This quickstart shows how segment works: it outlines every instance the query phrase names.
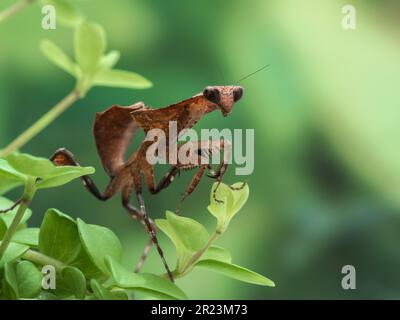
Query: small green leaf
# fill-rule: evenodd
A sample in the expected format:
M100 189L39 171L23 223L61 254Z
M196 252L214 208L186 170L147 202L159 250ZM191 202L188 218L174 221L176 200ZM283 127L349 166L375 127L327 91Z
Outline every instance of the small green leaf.
M68 264L75 260L79 253L81 248L76 222L71 218L56 209L48 209L45 214L40 230L39 237L39 251L44 254L49 256L66 264Z
M234 202L231 209L231 218L237 213L238 213L247 201L249 196L249 187L247 183L246 182L244 186L242 182L240 182L232 185L233 188L238 188L241 190L232 190L233 194Z
M71 2L72 1L60 0L47 0L47 2L55 7L57 20L60 20L60 22L66 25L70 26L74 26L81 22L84 18L82 14Z
M114 280L119 287L126 288L134 288L145 285L145 281L142 276L136 273L130 271L125 268L111 257L107 256L105 259L105 264L110 274L112 275Z
M66 184L75 179L85 175L93 174L96 170L92 167L86 167L66 166L61 167L56 167L53 171L50 176L40 181L36 185L38 189L52 188L60 186Z
M7 230L7 226L5 225L4 220L3 222L0 218L0 239L4 239L3 238Z
M157 219L156 224L170 239L174 243L177 254L177 270L180 271L192 254L202 248L208 242L209 235L204 226L192 219L178 216L167 210L166 215L167 219Z
M76 267L84 273L88 278L101 276L103 274L92 261L84 246L82 246L78 230L77 224L73 219L66 215L55 209L49 209L46 213L40 229L39 238L39 251L66 264Z
M128 270L111 257L106 257L105 262L117 286L126 289L130 289L142 292L154 297L165 299L185 299L187 298L183 291L173 283L162 277L149 274L137 274Z
M12 153L5 158L12 168L18 172L28 176L38 177L43 178L50 174L55 168L51 161L45 158L35 157L29 154L19 153Z
M31 262L27 261L20 261L16 266L16 276L17 280L19 297L24 298L33 298L37 296L40 292L42 288L41 282L43 275Z
M2 214L0 214L0 239L2 239L3 238L6 231L11 224L18 210L19 206L17 206L12 210ZM0 197L0 210L10 208L14 203L14 202L6 198L2 197ZM20 223L18 228L21 228L31 216L32 214L31 210L27 209L25 212L23 217Z
M37 177L41 179L36 183L36 187L39 189L55 187L60 186L82 176L94 173L94 168L90 167L64 166L57 167L49 160L45 158L35 157L31 155L27 154L14 153L7 156L6 159L9 165L15 170L21 174L33 177Z
M102 300L113 300L113 297L109 290L102 286L97 280L93 279L90 281L90 285L94 294L97 299Z
M56 294L57 297L67 298L73 295L77 299L84 299L86 291L86 280L84 275L79 269L72 267L68 266L63 268L61 274L57 279Z
M223 262L230 263L232 262L232 258L230 253L225 249L221 247L217 246L210 246L206 252L200 257L199 261L202 260L215 260Z
M42 275L38 269L36 269L35 265L28 261L23 261L18 263L10 262L6 263L4 267L4 278L6 286L7 296L12 299L27 298L33 298L37 296L42 288Z
M210 205L207 207L211 214L215 216L218 222L217 226L217 230L222 233L226 230L231 220L247 201L249 194L249 188L247 184L243 186L243 183L236 183L230 187L235 188L242 188L239 190L232 190L228 185L221 183L214 183L211 191L210 200ZM218 185L218 188L214 196L214 191ZM215 201L217 200L221 200L224 202Z
M8 191L16 187L20 186L24 184L26 180L26 177L22 174L17 171L4 159L0 159L0 194L3 194Z
M142 292L155 297L159 297L161 299L178 299L183 300L187 299L186 294L176 285L163 277L152 274L144 273L140 275L145 279L146 283L143 287L136 289Z
M198 222L192 219L186 217L178 216L172 212L168 211L166 213L167 220L179 238L182 242L183 246L190 252L194 252L202 248L206 243L208 241L209 235L205 227Z
M0 215L0 220L3 220L7 227L8 228L11 224L19 208L19 204L12 210L7 212ZM6 209L11 207L15 202L4 197L0 197L0 209ZM26 210L22 219L21 220L20 224L22 224L26 223L29 218L31 217L32 213L31 209L26 209Z
M28 246L12 242L10 242L10 243L2 257L0 261L0 269L7 263L15 260L21 257L29 248Z
M13 189L22 186L24 183L24 181L20 179L17 179L10 177L6 178L0 178L0 195L4 194ZM1 176L2 176L1 172L0 175Z
M59 298L55 295L51 293L46 291L42 291L39 295L38 299L41 300L59 300Z
M100 64L102 68L107 69L113 68L116 65L120 58L120 52L116 50L113 50L108 53L101 58Z
M212 271L217 272L229 277L245 282L259 285L270 286L274 287L275 285L273 281L259 274L247 269L237 265L215 260L201 260L195 263L195 267L200 267L205 268Z
M40 44L40 48L43 54L52 62L57 66L68 73L78 79L80 72L78 66L56 45L52 42L48 40L42 40Z
M93 80L93 84L98 86L117 87L121 88L138 89L146 89L152 87L152 83L148 80L142 76L136 73L122 70L104 69L97 72Z
M17 276L15 270L15 262L9 262L4 265L4 282L3 289L8 299L15 299L13 300L19 299L18 283Z
M75 57L84 74L92 74L96 70L99 65L100 60L105 50L106 46L106 38L105 33L103 29L99 24L94 23L82 22L76 29L74 37L74 41Z
M112 289L111 293L113 296L113 300L129 300L128 294L123 290L117 289L113 290Z
M166 213L167 221L175 234L175 238L182 243L182 246L187 250L191 252L195 252L203 247L207 241L209 237L207 230L198 222L192 219L186 217L182 217L175 214L173 212L167 211Z
M80 219L77 220L79 235L82 244L85 248L87 253L91 259L94 264L105 274L109 274L109 270L107 268L105 264L105 259L108 255L118 262L122 254L122 247L120 242L116 235L109 229L101 226L86 224Z
M115 291L111 291L106 288L102 285L97 281L97 280L93 279L90 281L90 285L94 294L97 299L102 300L125 300L129 299L125 292L121 291L122 290Z
M39 241L39 235L40 229L38 228L23 228L25 229L18 230L14 235L12 238L12 241L18 243L27 245L30 247L38 247Z
M166 219L156 219L155 222L158 228L165 233L168 237L173 243L175 247L177 256L178 262L185 256L189 256L192 254L191 253L187 251L182 242L176 234L174 230L170 224Z

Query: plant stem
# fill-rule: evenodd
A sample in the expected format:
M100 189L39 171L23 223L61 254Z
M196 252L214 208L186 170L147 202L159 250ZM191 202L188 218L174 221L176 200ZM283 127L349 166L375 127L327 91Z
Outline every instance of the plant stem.
M37 251L36 251L29 249L22 257L22 259L28 260L35 263L43 266L45 265L49 265L53 266L56 270L56 271L60 272L66 265L60 261L52 258Z
M8 18L14 15L35 1L36 0L20 0L9 7L0 12L0 23L4 21Z
M30 127L21 134L14 140L4 149L0 151L0 157L4 157L13 152L19 149L33 138L51 123L61 114L80 98L80 92L75 89L65 97L50 110L46 113L40 118Z
M180 274L176 275L177 278L182 277L187 274L190 269L200 258L208 249L212 244L221 234L220 232L216 231L215 231L210 238L204 247L195 253L190 259L187 263L183 270Z
M34 178L30 178L26 183L25 190L20 203L16 214L11 224L7 230L2 240L0 247L0 261L9 245L13 236L15 233L23 217L25 212L29 205L33 197L36 190L34 186L35 182Z

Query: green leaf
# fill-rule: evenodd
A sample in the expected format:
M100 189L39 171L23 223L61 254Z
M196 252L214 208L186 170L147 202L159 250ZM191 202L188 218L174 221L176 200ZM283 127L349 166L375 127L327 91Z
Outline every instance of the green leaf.
M29 248L29 247L25 245L12 242L10 242L8 247L7 248L0 261L0 269L8 262L14 261L15 260L21 257ZM1 240L0 243L1 245Z
M19 206L18 204L13 210L7 212L0 215L0 220L3 220L7 227L8 228L11 224L18 210ZM4 197L0 197L0 209L6 209L11 207L15 202ZM31 217L32 213L32 212L28 207L25 212L23 217L21 220L20 224L22 224L26 223L29 218Z
M19 258L29 249L29 247L25 245L12 242L10 242L8 247L7 248L7 249L3 255L2 259L0 261L0 269L3 268L6 263L11 262L18 259ZM1 245L1 240L0 243Z
M66 264L68 264L75 260L81 250L81 246L76 222L71 218L56 209L48 209L45 214L39 233L39 251L44 254L49 256Z
M77 299L84 299L86 291L86 280L84 274L78 269L74 267L66 266L68 267L63 268L60 275L58 276L57 281L56 291L55 293L57 297L66 298L73 296Z
M105 50L106 46L106 38L105 33L103 29L99 24L94 23L82 22L76 29L74 37L74 41L75 57L84 74L90 74L94 72L99 65L100 60Z
M93 80L93 84L98 86L117 87L121 88L140 89L146 89L152 87L152 83L148 80L142 76L136 73L122 70L104 69L97 72Z
M185 299L187 298L183 291L173 283L162 277L148 274L137 274L128 270L111 257L106 257L105 261L106 265L114 280L117 286L122 288L136 290L158 298L167 299Z
M14 300L19 298L18 283L17 276L15 270L15 263L13 262L9 262L4 265L4 282L3 289L8 299L14 299Z
M128 296L124 292L120 290L116 291L111 291L107 289L96 280L92 279L90 282L90 285L94 294L97 299L102 300L127 300Z
M199 261L202 260L215 260L223 262L230 263L232 262L232 258L230 253L225 249L221 247L217 246L210 246L206 252L200 257Z
M43 275L35 266L35 265L28 261L22 261L17 264L15 272L16 272L16 276L18 288L19 298L33 298L37 296L40 292L42 288L42 284L41 283Z
M241 281L254 284L274 287L275 285L273 281L259 274L247 269L237 265L215 260L201 260L195 263L195 267L201 267L224 275Z
M128 294L123 290L117 289L116 290L112 290L111 293L113 295L113 299L116 300L129 300Z
M39 189L55 187L60 186L69 182L74 179L81 177L81 176L91 174L95 172L94 168L90 167L64 166L57 167L49 160L45 158L35 157L28 154L14 153L7 156L6 159L9 165L15 170L21 174L33 177L37 177L41 179L36 183L36 187Z
M53 171L50 176L40 181L36 185L38 189L52 188L60 186L66 184L75 179L85 175L93 174L96 170L92 167L86 167L66 166L61 167L56 167Z
M210 205L207 207L210 213L216 217L218 222L217 226L217 230L222 233L226 230L231 220L247 201L249 194L249 188L247 184L243 187L243 183L238 183L232 184L231 188L242 188L239 190L232 190L228 185L221 183L214 183L211 191L210 200ZM224 201L221 203L215 200L216 199ZM214 195L214 191L218 185L218 188Z
M101 271L93 262L91 258L84 247L83 246L77 257L70 264L70 265L75 267L80 270L84 273L87 279L104 277L104 272Z
M26 177L22 174L18 172L4 159L0 159L0 194L3 194L8 191L14 188L24 184L26 180Z
M238 213L247 201L249 196L249 187L247 183L246 182L244 186L242 182L240 182L232 185L231 187L235 188L239 188L241 190L232 190L233 194L234 201L231 210L231 218Z
M134 288L145 285L145 281L142 276L136 273L132 272L128 270L119 263L109 256L105 257L105 264L109 272L113 277L118 286L125 288Z
M39 296L38 299L41 300L59 300L59 298L55 295L52 293L46 291L42 291Z
M40 49L45 56L53 63L60 68L76 78L78 78L80 72L78 67L59 47L49 40L42 40L40 44Z
M165 278L157 275L143 273L141 275L145 280L146 282L144 286L136 289L139 291L155 297L162 299L178 299L183 300L187 299L186 294L176 285Z
M168 221L165 219L156 219L155 222L158 228L166 234L173 243L175 247L178 261L178 264L180 259L181 261L183 257L189 255L190 257L190 252L187 252L187 251L179 237L175 232Z
M30 247L38 247L39 241L39 235L40 229L38 228L23 228L25 229L18 230L14 235L12 238L12 241L18 243L27 245Z
M46 213L40 229L39 238L39 251L66 264L76 267L84 273L88 278L101 276L103 274L93 262L86 249L81 243L79 234L77 224L72 218L55 209L49 209Z
M90 285L91 287L93 292L97 299L102 300L113 300L113 296L111 294L109 290L108 290L100 284L97 280L93 279L90 281Z
M0 214L0 239L2 239L3 238L6 231L11 224L18 210L19 206L19 204L17 207L12 210L2 214ZM14 202L6 198L2 197L0 197L0 210L10 208L14 203ZM23 217L19 225L19 228L21 228L31 216L32 213L30 209L27 209L25 212Z
M53 171L55 167L50 160L45 158L35 157L29 154L19 153L12 153L5 158L11 167L20 173L24 175L43 178L45 177Z
M178 216L168 210L166 213L166 220L162 219L157 219L156 222L157 226L167 235L174 244L176 249L178 262L177 267L178 272L182 268L193 253L201 249L208 242L209 235L204 226L192 219Z
M59 20L64 24L70 26L74 26L81 22L84 18L82 14L71 2L72 1L60 0L47 0L47 2L55 7L57 20Z
M108 53L101 58L100 64L102 68L108 69L112 68L116 65L120 58L120 52L116 50L113 50Z
M40 271L36 268L34 264L28 261L24 261L20 262L9 262L5 264L4 269L4 276L2 288L4 292L4 296L10 299L29 299L36 298L39 294L42 287L41 283L42 279L42 275Z
M174 237L173 241L180 242L184 248L191 252L194 252L202 248L206 243L208 241L209 235L205 227L198 222L192 219L185 217L179 216L173 213L174 212L167 211L166 214L167 221L174 232Z
M85 224L81 219L77 219L79 235L81 242L94 265L98 268L105 274L109 274L109 270L107 268L105 264L105 258L109 256L118 261L122 254L122 247L120 242L116 235L112 231L107 228L95 225Z

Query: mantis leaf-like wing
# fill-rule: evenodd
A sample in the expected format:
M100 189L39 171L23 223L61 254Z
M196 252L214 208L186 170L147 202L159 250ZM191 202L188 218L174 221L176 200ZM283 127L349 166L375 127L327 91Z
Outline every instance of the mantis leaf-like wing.
M97 149L105 171L112 177L115 175L116 171L124 162L124 157L129 144L134 136L139 126L134 122L130 116L131 112L145 107L143 102L140 102L133 105L126 107L116 105L111 107L103 112L95 114L96 116L93 128Z

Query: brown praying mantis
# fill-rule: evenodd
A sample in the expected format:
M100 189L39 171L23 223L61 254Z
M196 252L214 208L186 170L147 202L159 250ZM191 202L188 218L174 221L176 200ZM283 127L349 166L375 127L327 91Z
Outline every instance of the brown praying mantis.
M143 179L150 193L155 194L168 187L180 171L198 168L197 172L183 195L181 202L193 192L207 169L209 169L209 177L214 178L220 183L227 167L231 147L229 141L222 139L215 141L190 141L177 146L178 150L190 143L197 145L196 153L191 156L199 160L186 163L175 162L161 180L156 184L153 166L146 158L146 152L153 142L144 140L133 154L125 161L124 157L128 147L138 129L143 129L146 134L152 129L156 128L164 131L169 141L176 141L185 130L191 128L206 114L219 109L224 116L228 116L236 102L240 100L243 94L243 88L239 86L207 86L203 92L188 99L164 108L153 109L141 102L125 107L115 105L104 111L96 114L93 129L97 150L104 168L111 179L104 192L100 192L89 175L81 177L84 185L97 199L104 201L114 196L117 192L121 192L123 206L133 218L142 222L150 236L150 240L145 249L135 271L139 272L145 260L152 245L155 245L167 272L169 279L173 282L173 277L157 239L155 224L147 214L142 194ZM57 150L50 159L58 166L69 165L80 166L72 153L63 147ZM208 162L201 159L224 150L224 160L215 171ZM176 121L178 134L171 139L169 128L170 121ZM131 204L130 197L134 191L139 205L139 209ZM169 149L167 144L167 156Z
M150 239L144 250L140 260L136 267L135 272L140 271L153 244L155 245L170 280L174 281L173 277L157 238L155 225L152 219L147 214L142 194L143 180L151 194L156 194L170 185L176 176L183 170L198 169L182 197L179 205L195 190L208 168L208 177L216 179L218 183L213 192L214 201L222 203L223 201L216 198L216 191L228 166L232 146L228 140L223 139L204 141L190 141L176 146L178 152L183 148L191 161L181 162L179 158L174 162L169 161L170 168L160 181L156 183L153 166L148 160L147 152L154 142L146 138L126 161L125 154L138 129L143 129L146 135L154 129L162 130L165 134L165 159L169 159L171 144L176 144L180 136L193 126L207 114L216 110L220 110L225 118L230 114L235 103L241 99L244 91L242 86L232 85L224 86L208 86L200 93L190 98L160 109L154 109L140 102L126 107L115 105L96 115L93 127L94 136L98 153L104 169L110 178L104 192L100 192L90 176L82 176L81 179L86 189L98 199L104 201L109 199L120 191L122 204L132 218L140 221L150 235ZM56 151L50 159L56 166L63 166L67 165L80 166L74 155L64 147ZM209 164L209 160L212 155L219 152L225 153L217 171ZM139 209L130 203L130 198L134 191L139 205ZM237 83L268 67L267 65L241 79ZM170 132L170 122L176 122L176 132ZM10 208L0 211L0 214L13 209L19 204L20 199ZM241 187L232 188L237 190L245 187L245 182Z

